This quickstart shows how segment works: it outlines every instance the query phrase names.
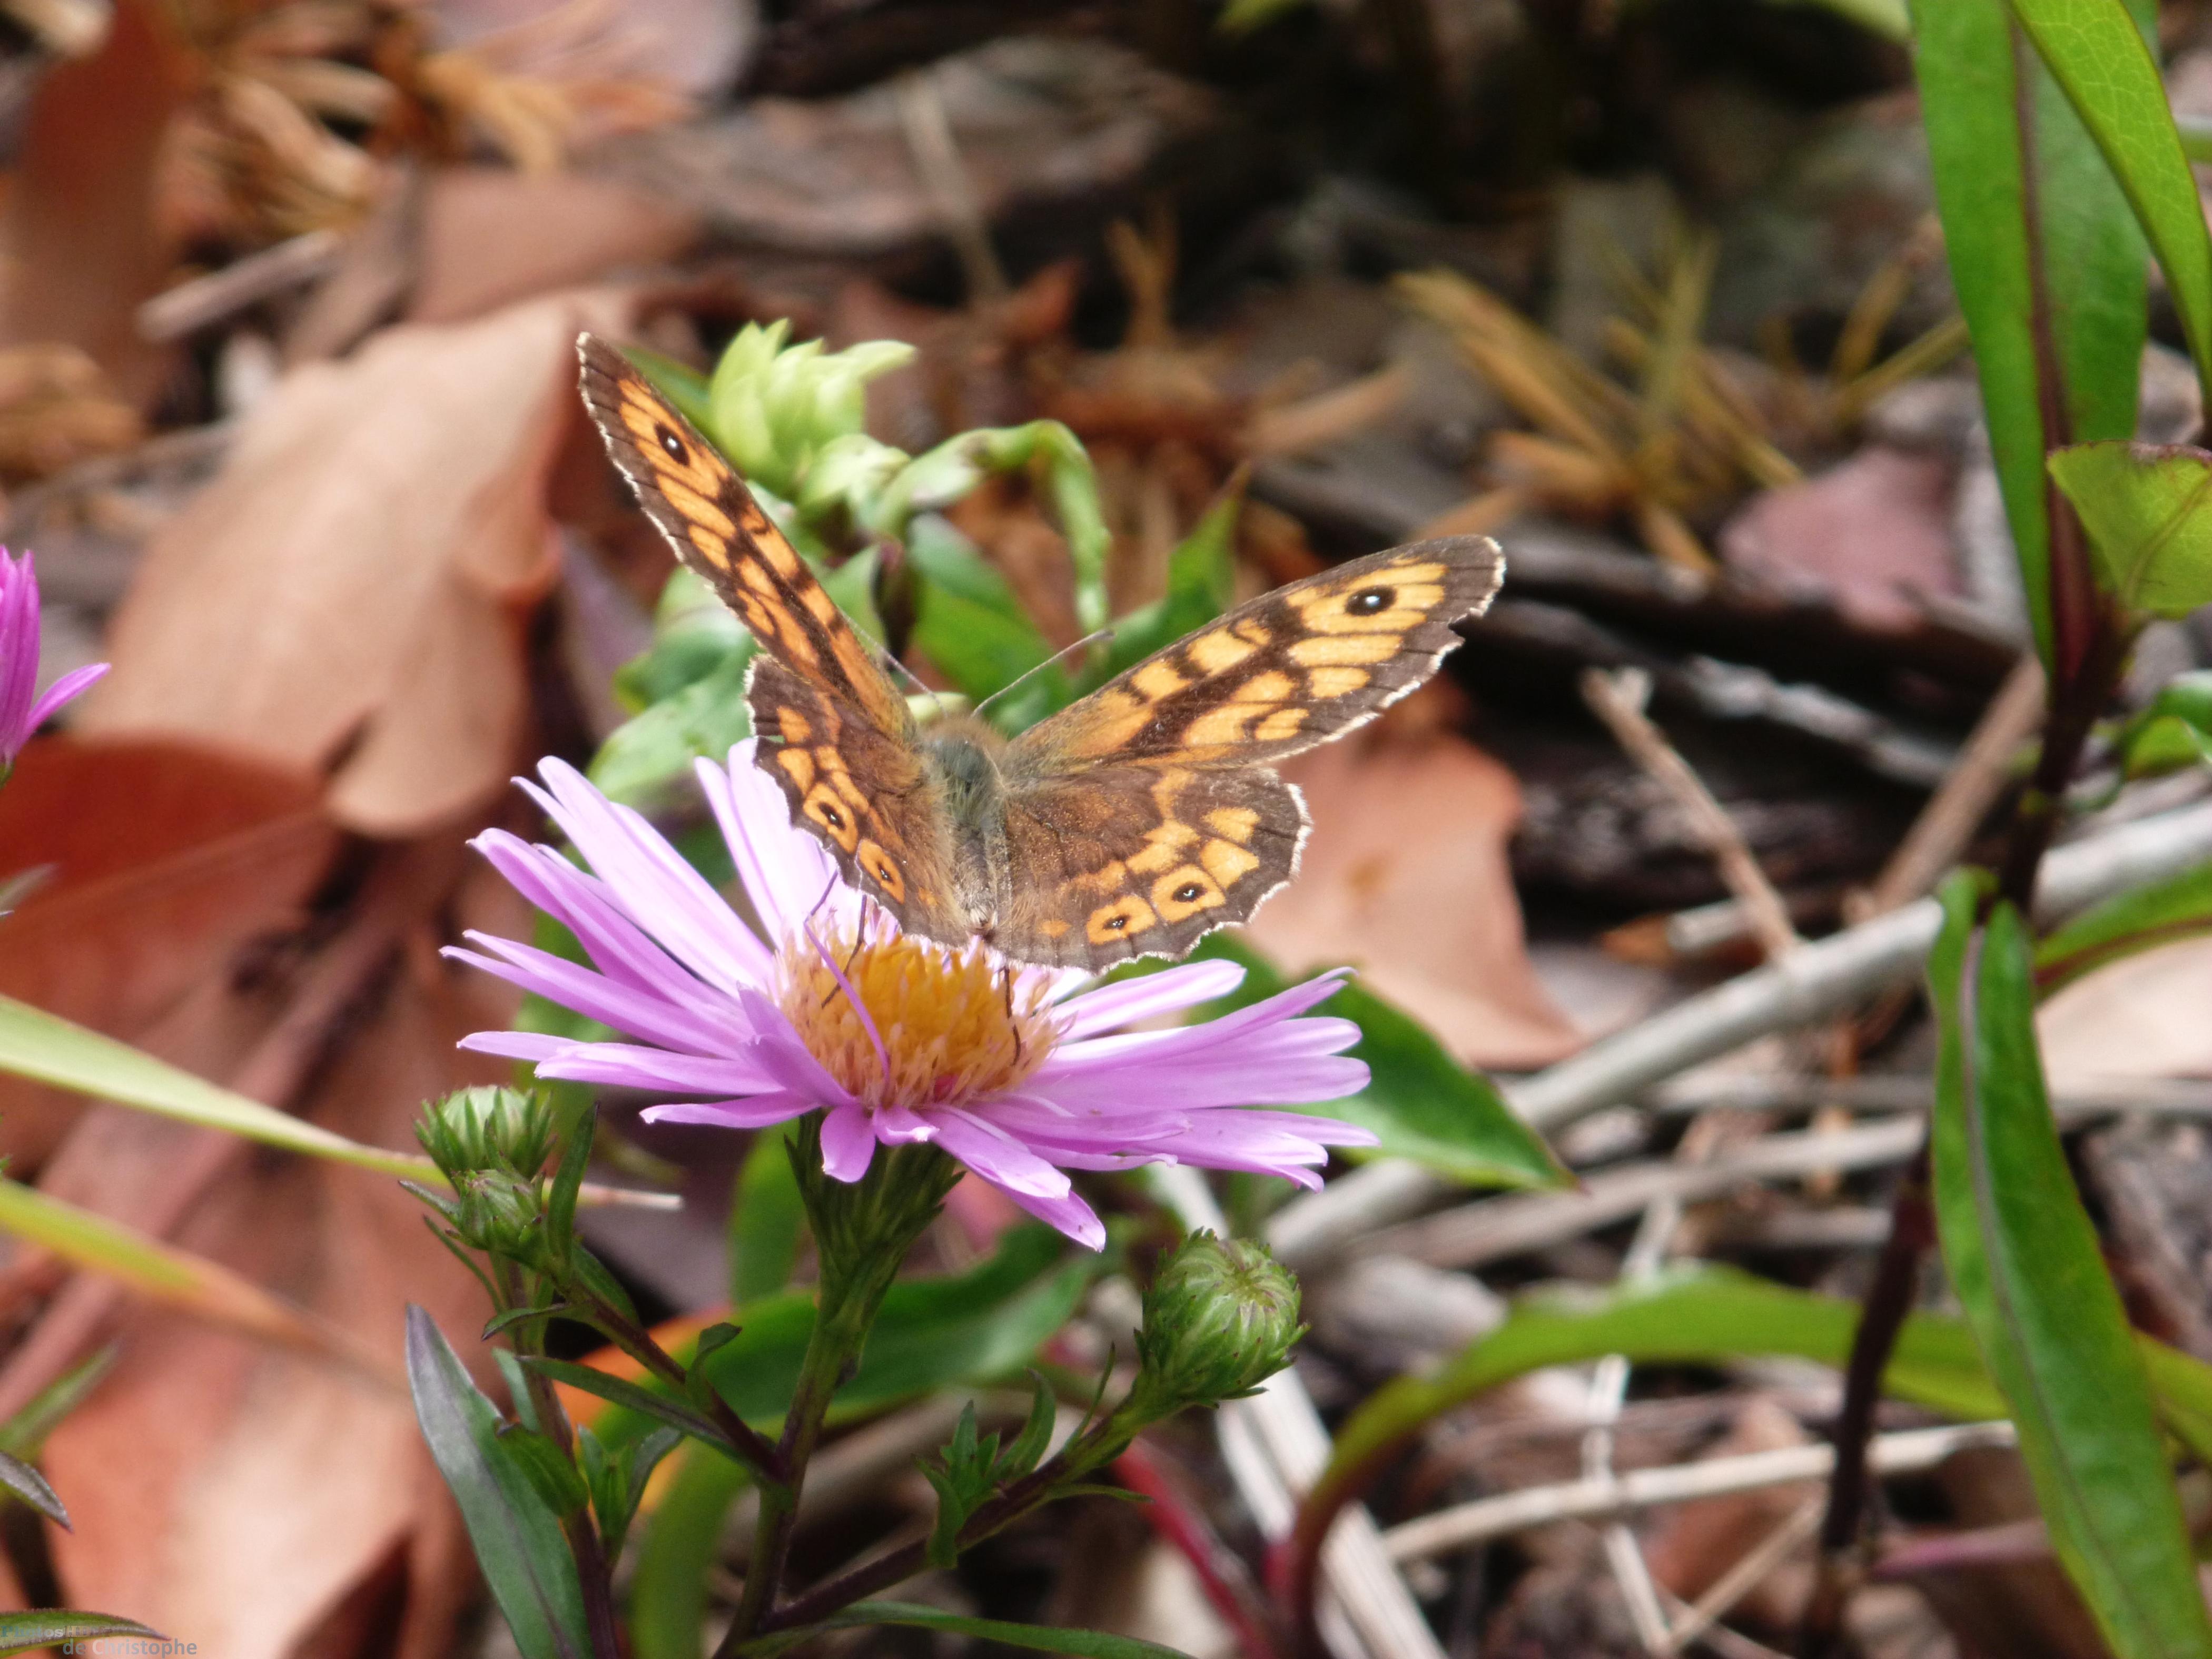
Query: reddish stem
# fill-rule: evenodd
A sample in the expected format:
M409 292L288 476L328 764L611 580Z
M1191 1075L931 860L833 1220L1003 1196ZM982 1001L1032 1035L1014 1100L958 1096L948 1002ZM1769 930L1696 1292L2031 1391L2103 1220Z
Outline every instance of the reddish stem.
M1143 1512L1158 1534L1188 1561L1210 1605L1235 1633L1245 1659L1276 1659L1277 1646L1267 1615L1241 1559L1227 1545L1166 1466L1142 1440L1131 1444L1113 1464L1114 1473L1126 1486L1150 1499Z

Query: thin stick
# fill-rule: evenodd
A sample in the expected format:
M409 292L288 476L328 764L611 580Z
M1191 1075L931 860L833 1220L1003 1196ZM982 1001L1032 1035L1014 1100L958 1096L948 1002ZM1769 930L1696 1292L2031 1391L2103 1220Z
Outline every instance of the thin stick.
M1338 1521L1322 1552L1322 1577L1329 1593L1322 1598L1319 1624L1329 1648L1343 1659L1445 1659L1433 1632L1383 1547L1379 1532L1364 1508L1353 1506ZM1295 1518L1296 1494L1309 1488L1328 1461L1329 1437L1297 1372L1286 1368L1272 1377L1253 1397L1224 1403L1218 1410L1224 1453L1241 1438L1240 1455L1226 1459L1253 1517L1269 1538L1287 1536ZM1198 1172L1185 1166L1166 1166L1153 1172L1157 1186L1188 1230L1210 1229L1225 1237L1227 1225L1211 1190Z
M900 76L895 82L901 125L916 172L945 233L953 245L965 274L971 303L1002 300L1011 288L991 242L988 222L962 158L933 70L922 70Z
M1579 1191L1492 1196L1362 1237L1351 1248L1357 1255L1401 1255L1434 1266L1463 1269L1555 1245L1625 1219L1657 1202L1685 1204L1717 1196L1753 1181L1796 1179L1820 1168L1853 1170L1897 1164L1914 1154L1925 1128L1917 1115L1896 1116L1836 1132L1810 1131L1765 1135L1694 1164L1669 1159L1638 1161L1592 1175Z
M1984 712L1954 764L1863 897L1853 906L1855 921L1887 913L1929 892L1958 859L2008 782L2014 757L2040 726L2045 712L2045 679L2039 659L2032 652L2022 656Z
M1799 1505L1784 1522L1741 1559L1668 1626L1664 1653L1671 1656L1700 1638L1818 1528L1824 1508L1824 1497L1815 1494Z
M1389 1528L1381 1539L1390 1559L1401 1563L1469 1550L1498 1538L1567 1520L1609 1520L1667 1505L1825 1479L1833 1467L1833 1446L1815 1443L1765 1450L1530 1488L1454 1506ZM1870 1445L1869 1470L1884 1476L1920 1472L1936 1467L1961 1449L2016 1444L2014 1426L2002 1420L1887 1432L1875 1437Z
M1550 1132L1595 1110L1632 1099L1643 1091L1698 1063L1720 1056L1765 1035L1826 1019L1870 994L1905 981L1918 971L1942 924L1936 902L1922 899L1863 925L1845 930L1683 1002L1547 1070L1510 1085L1504 1092L1525 1121ZM2178 874L2212 857L2212 803L2198 803L2056 849L2045 863L2039 892L2044 910L2063 914L2140 884ZM1354 1237L1423 1210L1455 1190L1450 1183L1408 1161L1385 1159L1370 1164L1285 1206L1270 1221L1269 1239L1278 1257L1302 1271L1334 1255Z
M1801 944L1786 905L1759 866L1736 823L1698 775L1644 712L1650 692L1650 675L1632 667L1613 672L1591 668L1582 676L1581 689L1586 703L1605 722L1621 745L1686 813L1729 889L1744 908L1753 932L1769 960L1780 958Z

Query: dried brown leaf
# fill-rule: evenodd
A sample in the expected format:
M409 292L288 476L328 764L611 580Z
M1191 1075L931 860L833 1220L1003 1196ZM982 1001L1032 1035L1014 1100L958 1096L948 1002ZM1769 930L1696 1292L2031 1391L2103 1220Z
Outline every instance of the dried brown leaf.
M517 765L526 706L523 623L558 574L546 502L548 476L575 415L574 338L582 327L619 332L629 307L623 295L595 292L547 298L465 325L394 327L343 363L307 365L289 376L252 415L216 481L155 535L112 629L113 672L85 707L82 729L107 734L166 735L218 746L280 766L329 771L331 812L348 829L401 836L453 817L490 795Z

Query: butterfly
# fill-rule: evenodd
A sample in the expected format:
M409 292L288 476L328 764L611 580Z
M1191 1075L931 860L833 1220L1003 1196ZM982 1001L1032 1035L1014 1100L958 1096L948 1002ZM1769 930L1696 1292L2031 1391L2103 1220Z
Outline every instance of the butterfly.
M1295 873L1310 823L1300 793L1272 764L1352 730L1425 680L1459 639L1451 624L1484 611L1501 584L1504 560L1488 538L1462 537L1414 543L1347 562L1246 603L1010 739L971 715L917 722L874 648L861 638L729 464L617 349L588 334L579 339L582 393L614 459L677 553L738 615L759 643L745 690L762 765L849 881L879 902L906 930L957 948L978 938L1018 962L1101 969L1136 956L1180 957L1213 928L1244 921Z

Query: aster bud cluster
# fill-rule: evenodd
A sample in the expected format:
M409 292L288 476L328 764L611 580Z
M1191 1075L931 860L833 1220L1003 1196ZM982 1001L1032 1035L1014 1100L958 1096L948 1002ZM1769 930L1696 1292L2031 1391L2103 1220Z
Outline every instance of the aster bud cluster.
M866 341L839 352L828 352L819 339L787 346L788 320L749 325L731 342L712 374L708 395L710 434L738 468L753 481L802 507L842 495L857 466L870 476L902 467L908 457L865 436L866 382L913 359L915 348L899 341Z
M1261 1244L1199 1232L1190 1235L1164 1261L1143 1300L1144 1318L1136 1339L1141 1370L1124 1412L1152 1420L1193 1405L1210 1405L1249 1395L1288 1362L1290 1349L1302 1334L1297 1282Z
M417 1139L453 1188L453 1198L422 1193L447 1218L463 1242L476 1249L526 1258L538 1251L543 1239L546 1201L542 1171L556 1142L556 1126L550 1101L542 1091L480 1086L455 1092L429 1104L416 1127Z

